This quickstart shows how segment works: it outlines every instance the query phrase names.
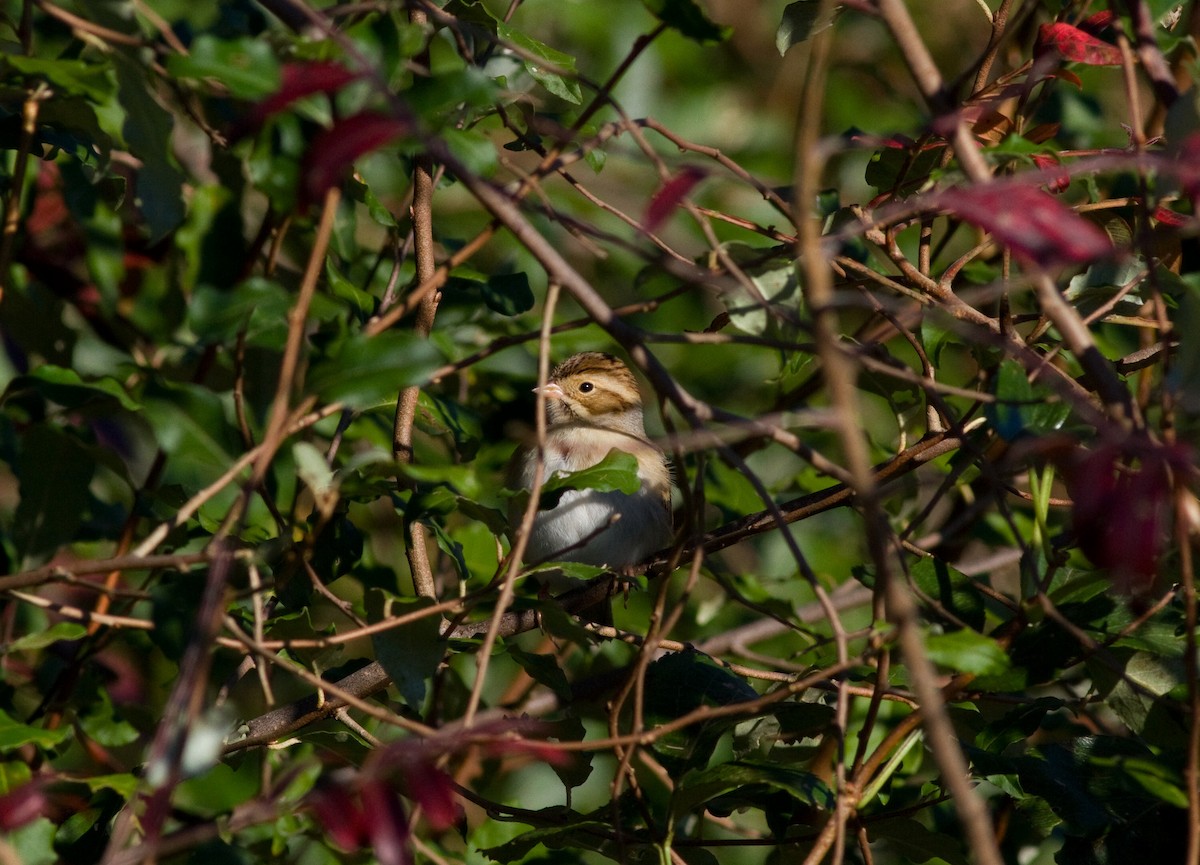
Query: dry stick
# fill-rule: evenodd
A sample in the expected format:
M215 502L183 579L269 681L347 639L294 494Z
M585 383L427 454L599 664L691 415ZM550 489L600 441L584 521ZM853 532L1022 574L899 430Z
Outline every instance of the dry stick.
M17 232L20 224L21 200L25 182L25 176L41 103L52 95L52 91L43 83L39 83L26 97L22 110L22 120L12 179L12 185L5 207L0 245L0 303L9 284L9 273L14 252Z
M936 672L926 653L913 598L899 580L888 574L889 557L882 542L886 524L872 495L864 504L868 519L868 539L876 559L888 611L899 630L899 643L921 706L920 714L925 726L931 749L970 841L970 846L981 865L1003 865L988 810L971 788L967 763L948 717L942 694L936 686ZM901 0L877 0L881 14L929 105L934 111L944 111L951 105L940 74ZM959 118L954 125L953 144L964 171L974 182L987 182L991 174L977 144L963 121ZM872 482L864 464L852 464L851 468L865 486ZM847 428L848 434L866 445L858 428Z
M1002 0L1001 4L991 17L991 34L975 78L974 90L977 94L986 87L992 66L999 52L1006 29L1009 16L1014 0Z
M480 649L476 654L477 662L476 677L463 718L463 727L471 727L478 709L492 650L501 631L501 623L514 595L515 582L522 566L522 561L538 507L541 486L545 469L545 447L547 423L544 388L549 377L549 344L553 318L559 294L558 283L550 281L544 306L539 355L538 385L535 413L536 437L536 458L533 482L518 534L513 544L501 589Z
M1144 0L1125 0L1124 5L1129 13L1136 40L1138 56L1143 68L1150 80L1159 103L1168 108L1179 98L1179 90L1175 82L1174 74L1158 46L1155 33L1155 23ZM1136 125L1132 127L1140 133L1140 127Z
M415 160L411 212L417 284L431 283L436 273L432 218L432 202L434 183L432 161L423 153ZM436 599L437 594L428 554L428 538L424 526L417 520L406 520L406 551L415 593L421 597ZM400 465L413 463L413 427L420 390L417 384L402 390L398 398L393 431L393 454ZM421 336L427 338L431 332L441 296L440 290L435 289L426 293L418 306L414 330ZM410 21L416 25L424 25L429 19L423 10L413 7L409 9ZM413 486L401 475L396 479L401 488ZM428 62L428 49L422 57Z
M875 490L864 438L859 429L862 415L858 404L854 370L840 347L831 270L821 251L821 226L809 206L816 198L824 162L819 153L825 86L833 31L824 31L812 41L795 142L795 205L792 220L798 235L797 253L803 274L802 291L812 314L812 331L824 374L849 469L850 483L867 518L867 537L883 579L886 567L886 552L875 526ZM844 857L847 823L857 796L847 789L844 752L849 713L849 694L839 687L835 708L832 746L837 750L831 755L837 800L834 812L821 835L834 846L833 863L840 863ZM849 650L845 631L834 622L838 664L849 664ZM805 860L805 865L812 865L823 860L828 846L817 842ZM823 0L818 21L830 12L831 0ZM824 774L823 765L816 770Z

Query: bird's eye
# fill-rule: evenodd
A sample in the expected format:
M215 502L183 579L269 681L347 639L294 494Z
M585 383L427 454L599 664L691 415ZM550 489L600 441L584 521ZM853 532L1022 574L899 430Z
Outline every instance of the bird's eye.
M588 381L584 381L579 386L579 391L584 394L589 393L594 390L594 384Z

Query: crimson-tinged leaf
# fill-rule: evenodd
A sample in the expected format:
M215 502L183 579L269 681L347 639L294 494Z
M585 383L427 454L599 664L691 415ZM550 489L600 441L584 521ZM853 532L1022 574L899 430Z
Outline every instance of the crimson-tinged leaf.
M1068 61L1078 62L1087 65L1121 65L1122 57L1118 47L1103 41L1079 28L1064 22L1042 25L1038 38L1039 48L1053 50Z
M1122 449L1111 444L1094 450L1070 464L1065 474L1073 502L1072 520L1080 548L1093 563L1108 570L1117 590L1128 595L1143 595L1152 588L1169 529L1173 489L1170 475L1188 466L1189 458L1185 448L1161 448L1139 453L1137 448Z
M665 221L682 200L707 174L703 169L689 165L677 173L658 189L648 205L643 218L643 228L648 232L654 233Z
M1046 186L1049 191L1053 193L1063 192L1068 188L1071 179L1069 173L1065 171L1055 173L1047 179ZM1060 165L1057 158L1049 154L1032 154L1032 160L1036 166L1044 172L1049 173Z
M36 819L44 813L48 807L49 803L42 784L36 780L21 786L0 797L0 831L11 832Z
M1093 35L1098 35L1103 31L1109 28L1115 20L1115 13L1110 10L1103 10L1090 15L1079 22L1079 29Z
M365 154L384 146L406 134L410 128L409 124L388 115L367 111L338 121L314 139L305 157L302 175L302 198L308 203L320 201L327 191L339 183L348 175L355 160Z
M404 785L408 796L420 806L427 822L436 831L441 831L452 827L459 816L459 809L454 796L454 787L452 779L429 760L419 759L402 768Z
M295 101L317 93L334 93L360 76L338 63L327 61L285 63L281 69L281 79L278 91L257 103L252 112L254 125L259 125L271 116L285 109Z
M1153 219L1161 224L1176 227L1186 225L1192 220L1187 214L1183 214L1161 205L1156 207L1152 215Z
M1045 266L1059 264L1082 263L1106 256L1112 251L1111 242L1103 230L1080 216L1049 194L1026 183L998 182L970 187L949 189L937 197L938 204L968 222L992 234L996 241L1011 249L1016 255Z
M353 791L340 782L322 779L307 797L307 803L325 831L336 844L347 852L358 850L371 839L368 823Z
M360 793L364 818L368 825L372 852L381 865L408 865L412 861L408 844L409 837L407 816L396 792L386 781L371 779L363 783Z

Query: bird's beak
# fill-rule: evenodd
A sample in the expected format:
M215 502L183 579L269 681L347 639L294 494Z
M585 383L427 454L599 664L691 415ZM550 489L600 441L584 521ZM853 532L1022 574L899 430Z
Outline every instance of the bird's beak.
M565 395L560 385L554 382L550 382L543 386L533 388L533 392L540 393L546 400L560 400L564 399Z

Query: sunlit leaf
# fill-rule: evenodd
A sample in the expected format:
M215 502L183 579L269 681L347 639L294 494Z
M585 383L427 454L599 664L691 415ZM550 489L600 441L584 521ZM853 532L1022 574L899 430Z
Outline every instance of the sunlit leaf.
M193 41L187 54L170 54L167 68L174 75L184 78L211 79L226 87L233 96L244 99L259 99L279 89L281 77L275 50L268 41L250 37L222 40L205 33Z
M998 242L1012 249L1015 254L1044 266L1090 262L1112 253L1112 245L1103 230L1077 214L1053 196L1033 186L1020 182L998 182L967 187L949 189L936 196L939 205L967 221L991 233Z
M1066 60L1089 65L1104 65L1119 66L1123 62L1120 49L1116 46L1103 41L1079 28L1064 22L1041 25L1038 37L1039 46L1056 51Z
M996 641L973 631L964 629L950 633L929 635L926 639L926 649L930 658L934 663L957 671L983 676L994 676L1006 672L1010 665L1009 657Z
M795 0L784 8L779 26L776 32L775 45L781 56L785 55L788 49L794 45L802 43L818 33L832 26L835 18L842 8L839 4L831 7L829 14L821 16L822 0Z

